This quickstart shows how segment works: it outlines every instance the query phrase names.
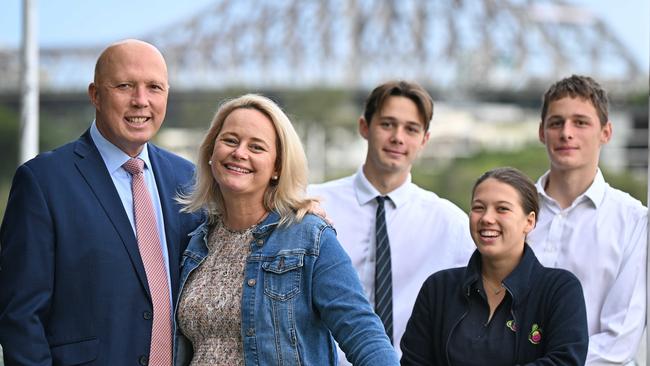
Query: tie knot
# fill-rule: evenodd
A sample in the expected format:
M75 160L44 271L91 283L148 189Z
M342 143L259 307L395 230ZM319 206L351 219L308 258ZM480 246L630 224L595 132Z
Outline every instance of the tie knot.
M391 199L387 196L378 196L377 195L376 200L379 206L383 206L385 201Z
M142 159L138 158L131 158L121 166L132 175L134 175L139 174L143 172L144 165L144 161Z

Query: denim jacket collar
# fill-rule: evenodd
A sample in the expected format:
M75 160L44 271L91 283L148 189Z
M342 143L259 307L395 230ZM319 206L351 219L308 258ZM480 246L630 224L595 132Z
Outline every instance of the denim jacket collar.
M205 220L194 230L190 233L187 235L190 237L192 237L199 234L203 234L204 236L207 234L209 225L207 220Z
M271 211L267 216L253 231L253 236L256 238L262 237L268 235L278 224L280 220L280 215L275 211ZM206 220L198 226L195 230L188 234L188 236L192 237L199 234L207 235L209 228L209 222L210 221Z
M257 239L265 237L269 235L277 226L280 220L280 216L278 212L272 210L263 221L254 229L252 233L254 238Z
M513 308L516 307L517 303L522 301L526 298L531 287L531 283L533 283L541 269L541 265L535 257L531 248L525 243L523 256L518 264L512 272L504 279L503 284L510 293L513 301ZM463 283L463 291L467 297L471 290L472 286L480 280L481 272L481 254L477 249L472 256L465 272Z

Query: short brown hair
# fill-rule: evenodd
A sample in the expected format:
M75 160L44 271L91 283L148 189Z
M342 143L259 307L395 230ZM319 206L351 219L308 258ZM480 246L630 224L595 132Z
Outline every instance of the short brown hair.
M507 184L514 188L519 194L521 206L525 214L532 212L535 212L535 218L540 217L538 216L539 206L539 201L537 189L531 179L522 172L517 169L510 167L499 167L486 172L477 179L472 190L472 200L473 200L476 189L480 184L489 178L493 178L500 182Z
M428 131L433 114L433 102L432 98L426 90L416 83L404 81L390 81L376 87L367 98L363 114L366 123L370 124L373 116L378 111L380 111L388 97L395 96L403 96L413 101L417 108L425 128L424 131Z
M541 122L543 124L551 102L567 97L576 98L578 97L584 100L590 101L596 110L602 127L608 122L608 99L606 91L593 79L587 76L573 75L571 77L565 78L553 84L546 92L543 97L543 103L541 113Z

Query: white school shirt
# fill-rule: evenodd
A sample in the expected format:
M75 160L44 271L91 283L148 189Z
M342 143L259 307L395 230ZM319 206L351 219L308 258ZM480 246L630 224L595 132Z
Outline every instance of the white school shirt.
M562 268L572 272L579 278L584 292L587 312L589 335L589 347L586 365L621 365L633 360L638 348L644 328L646 315L646 272L647 210L638 200L606 183L599 169L591 186L567 208L562 210L557 202L546 194L544 189L549 173L544 174L536 183L540 200L539 219L535 228L528 236L528 243L544 266Z
M418 293L424 281L433 273L448 268L466 266L475 248L469 232L468 215L451 202L413 184L410 175L402 185L386 195L391 198L385 202L385 214L391 253L393 292L393 345L401 358L399 343L404 332ZM374 306L375 244L375 227L377 204L375 198L380 194L367 179L360 168L355 175L321 184L310 185L308 191L311 196L322 198L321 205L333 223L338 239L351 258L370 303ZM339 361L341 365L348 365L343 354L339 350Z

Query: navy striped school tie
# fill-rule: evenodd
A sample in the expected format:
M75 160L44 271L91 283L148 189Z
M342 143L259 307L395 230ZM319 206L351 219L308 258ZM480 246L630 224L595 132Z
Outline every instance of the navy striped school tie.
M392 281L391 258L389 240L387 233L386 226L384 202L391 198L383 196L377 196L376 198L378 205L376 213L376 251L375 284L375 310L384 325L387 334L391 342L393 341L393 320L392 287Z

